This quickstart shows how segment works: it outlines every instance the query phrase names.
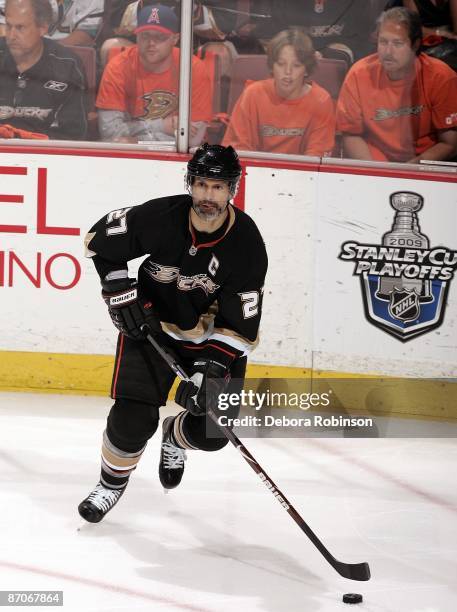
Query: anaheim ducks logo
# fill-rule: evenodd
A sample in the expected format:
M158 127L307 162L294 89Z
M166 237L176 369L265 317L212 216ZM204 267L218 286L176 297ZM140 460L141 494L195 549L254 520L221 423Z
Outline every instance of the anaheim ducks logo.
M46 120L51 113L52 113L52 109L48 109L36 107L20 107L0 106L0 120L3 120L12 118L16 118L37 119L42 121Z
M190 291L197 288L201 288L208 295L215 292L220 286L215 283L205 274L200 274L193 276L179 276L177 285L179 290Z
M208 295L216 292L221 287L217 284L205 274L199 274L192 276L186 276L180 275L179 267L167 266L153 262L149 262L144 268L144 271L155 280L162 283L171 283L177 281L177 289L184 291L189 291L200 288Z
M159 264L153 262L149 262L145 267L145 271L153 278L159 282L164 283L170 283L175 281L179 276L179 268L171 266L167 266Z
M158 90L143 95L142 97L146 103L144 109L145 112L142 118L149 119L165 118L170 114L178 110L178 99L175 93L162 90Z

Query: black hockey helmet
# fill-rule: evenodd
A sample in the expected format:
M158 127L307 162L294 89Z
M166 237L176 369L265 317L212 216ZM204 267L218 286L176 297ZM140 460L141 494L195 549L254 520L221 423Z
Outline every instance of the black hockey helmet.
M187 165L186 183L189 191L195 177L224 180L228 182L232 197L235 196L242 173L242 168L239 161L238 155L232 146L212 145L205 143L197 149Z

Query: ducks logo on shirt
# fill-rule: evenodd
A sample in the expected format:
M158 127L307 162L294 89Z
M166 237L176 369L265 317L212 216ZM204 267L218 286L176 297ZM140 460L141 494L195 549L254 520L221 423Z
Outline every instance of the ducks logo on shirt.
M157 90L143 95L142 98L145 102L143 119L155 119L164 118L173 113L178 111L178 99L175 93L162 90Z

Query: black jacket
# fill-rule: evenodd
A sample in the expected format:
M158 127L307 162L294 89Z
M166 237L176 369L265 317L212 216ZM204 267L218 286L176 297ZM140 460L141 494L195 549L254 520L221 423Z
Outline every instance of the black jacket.
M81 140L86 138L87 124L86 80L80 59L71 51L59 44L48 39L43 39L44 48L42 56L37 63L23 73L19 73L14 60L6 44L5 37L0 37L0 124L9 124L17 128L48 135L50 139L58 139Z

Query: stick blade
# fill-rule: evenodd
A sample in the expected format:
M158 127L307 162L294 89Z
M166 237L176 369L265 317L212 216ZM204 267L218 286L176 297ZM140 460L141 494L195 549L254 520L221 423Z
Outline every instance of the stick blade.
M368 563L366 562L354 564L348 564L340 562L337 562L334 566L338 573L342 576L348 579L352 580L363 581L367 581L370 579L371 575L370 569Z

